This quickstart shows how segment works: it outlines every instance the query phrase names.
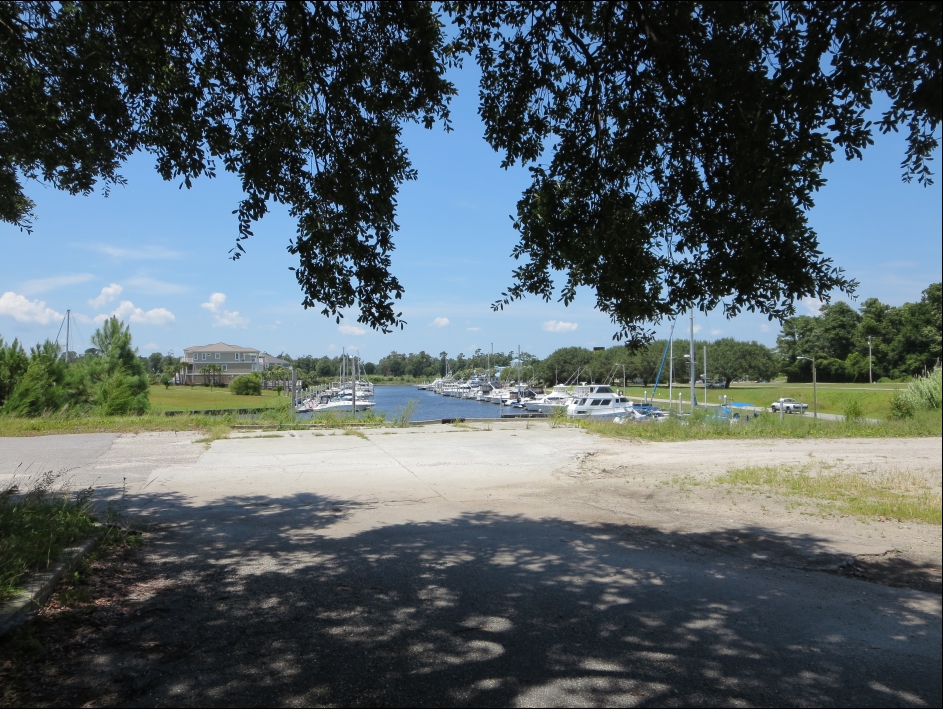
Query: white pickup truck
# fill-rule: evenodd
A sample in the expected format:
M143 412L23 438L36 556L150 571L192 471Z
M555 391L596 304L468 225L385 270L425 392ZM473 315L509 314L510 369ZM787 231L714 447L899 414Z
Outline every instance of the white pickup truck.
M793 398L782 398L771 404L771 408L772 412L777 413L781 410L785 413L796 413L803 414L808 408L808 404L802 403L797 401Z

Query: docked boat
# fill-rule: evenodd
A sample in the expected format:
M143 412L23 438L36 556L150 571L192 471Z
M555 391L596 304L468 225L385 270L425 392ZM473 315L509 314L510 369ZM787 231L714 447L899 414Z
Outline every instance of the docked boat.
M363 411L375 407L373 384L367 380L362 370L362 365L357 358L351 357L345 354L342 358L339 382L333 382L328 388L307 397L298 403L295 409L297 413L315 413L329 411ZM351 360L349 370L347 360Z
M299 412L306 412L316 413L327 411L362 411L375 407L375 402L369 399L363 399L358 396L355 405L352 393L345 394L323 394L315 401L310 400L306 402L307 406L303 411L299 408Z
M571 398L571 394L567 385L555 385L551 391L524 404L528 411L550 414L565 407Z
M565 408L567 417L586 418L612 418L632 410L634 406L630 399L613 390L609 385L581 385L573 388L571 398Z

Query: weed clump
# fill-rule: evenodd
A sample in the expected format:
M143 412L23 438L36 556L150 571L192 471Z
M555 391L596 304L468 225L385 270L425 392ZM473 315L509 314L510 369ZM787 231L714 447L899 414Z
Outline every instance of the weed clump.
M943 406L943 369L937 367L927 377L915 377L906 389L898 393L891 402L891 416L898 419L911 418L920 412L939 412Z
M15 483L0 491L0 599L12 596L28 574L46 568L64 548L91 535L94 529L95 522L89 511L92 492L91 488L72 495L64 486L53 490L53 484L66 472L55 473L48 471L26 491L22 491Z
M721 484L768 489L782 494L827 502L839 513L862 518L882 518L941 525L941 497L939 493L912 480L873 480L864 476L844 473L826 474L813 474L806 469L761 466L733 469L714 480Z

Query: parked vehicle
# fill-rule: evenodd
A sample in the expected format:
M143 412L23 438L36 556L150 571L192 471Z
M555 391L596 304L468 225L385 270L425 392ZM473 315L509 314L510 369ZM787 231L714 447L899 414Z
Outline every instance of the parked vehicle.
M809 407L808 404L799 402L793 398L782 398L771 404L771 409L774 413L778 413L781 409L785 413L795 413L804 414Z

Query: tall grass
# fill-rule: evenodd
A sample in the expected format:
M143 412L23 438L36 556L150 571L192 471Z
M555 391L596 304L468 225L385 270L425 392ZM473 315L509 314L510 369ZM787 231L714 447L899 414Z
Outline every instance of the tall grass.
M736 424L710 419L700 411L695 416L680 419L674 416L663 422L643 422L620 424L594 421L579 421L578 425L589 431L606 437L656 441L678 441L719 439L836 438L927 437L943 435L943 427L940 416L931 412L922 412L906 419L894 419L873 423L863 419L848 419L844 421L828 421L807 416L790 415L781 420L777 415L761 414L759 418L743 420Z
M91 488L73 496L66 488L53 489L53 484L62 474L44 473L25 493L14 484L0 491L0 600L13 595L29 573L46 568L64 548L91 535L94 528L94 520L89 513Z
M895 418L909 418L920 412L936 412L937 417L943 406L943 369L937 367L927 377L917 377L912 380L906 389L898 393L891 402L892 414Z
M393 416L390 421L391 425L395 427L403 428L408 426L410 420L418 405L418 400L409 398L404 407L397 407Z
M941 494L911 477L886 478L876 481L863 476L845 473L812 475L809 470L778 467L747 467L731 470L714 481L723 484L770 489L781 494L829 502L837 512L863 518L882 518L941 525Z

